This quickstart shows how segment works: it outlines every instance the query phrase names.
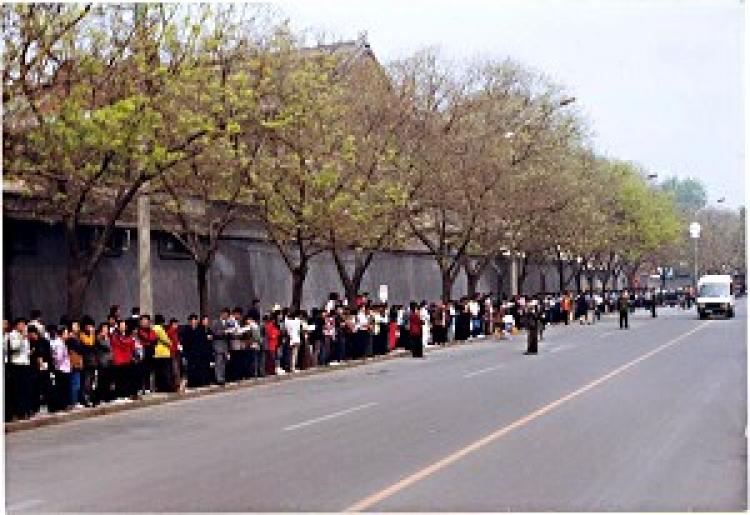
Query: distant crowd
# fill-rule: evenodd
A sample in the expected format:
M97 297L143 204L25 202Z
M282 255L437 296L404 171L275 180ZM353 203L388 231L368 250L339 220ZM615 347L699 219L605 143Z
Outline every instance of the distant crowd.
M248 310L223 308L216 319L191 313L184 324L175 318L140 313L136 306L124 317L118 306L111 306L107 320L97 324L89 315L77 320L62 319L58 325L44 323L41 311L32 311L29 319L4 320L5 421L31 418L42 411L55 412L113 402L129 402L154 392L170 392L273 375L291 374L308 368L336 366L350 360L361 360L407 348L416 357L422 357L424 347L511 333L531 328L541 336L547 324L593 324L602 314L623 308L623 296L615 292L592 292L575 295L567 293L495 299L486 294L445 303L413 302L406 306L377 303L362 295L351 305L332 294L326 304L309 312L274 306L263 314L259 300L254 300ZM627 311L661 302L654 291L642 290L626 294ZM690 295L680 303L689 308Z

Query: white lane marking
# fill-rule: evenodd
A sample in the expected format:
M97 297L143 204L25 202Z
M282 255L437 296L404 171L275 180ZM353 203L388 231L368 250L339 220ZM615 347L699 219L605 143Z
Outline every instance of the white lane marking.
M6 506L7 512L14 511L19 511L43 504L44 501L37 499L27 499L29 500L19 502L11 505Z
M290 431L302 428L316 423L321 422L342 416L354 412L358 411L377 405L377 402L371 402L327 415L308 420L300 423L288 426L283 429L286 431Z
M485 373L497 370L502 368L506 365L504 364L499 364L501 365L497 365L478 370L465 375L464 374L464 379L474 377Z
M599 336L601 338L607 337L617 333L617 331L612 331L604 333Z
M550 349L549 353L556 353L561 351L565 348L563 347L557 347Z

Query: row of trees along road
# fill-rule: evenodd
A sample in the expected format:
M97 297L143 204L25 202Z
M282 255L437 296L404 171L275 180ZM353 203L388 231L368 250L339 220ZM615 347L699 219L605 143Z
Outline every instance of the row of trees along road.
M460 270L466 271L470 293L475 291L480 277L500 253L517 252L523 256L520 281L529 262L548 260L573 263L573 273L560 279L564 286L594 263L615 275L637 269L649 256L680 239L680 218L670 194L647 184L644 171L635 164L603 157L596 154L572 96L542 75L510 60L455 65L429 49L382 66L365 45L341 53L342 45L311 45L261 8L245 5L220 6L27 4L4 6L4 178L20 185L41 210L56 216L65 228L68 257L68 312L80 316L87 288L116 226L138 193L148 186L154 197L158 222L182 242L195 259L201 313L208 310L208 274L223 234L238 223L258 226L277 249L292 277L292 306L299 307L311 258L326 253L334 261L347 297L354 298L376 252L421 244L434 259L442 276L442 297L447 299ZM87 245L78 237L83 226L94 223L102 228Z
M709 195L704 185L698 179L670 177L660 184L660 188L674 200L681 223L680 238L668 245L663 245L658 252L652 254L644 262L644 272L650 269L651 273L658 267L671 268L684 275L693 275L694 242L689 236L688 225L696 220L701 226L701 233L698 242L698 256L699 274L712 273L738 273L743 276L746 272L745 241L745 206L734 209L725 207L719 204L723 199L714 198L709 201Z

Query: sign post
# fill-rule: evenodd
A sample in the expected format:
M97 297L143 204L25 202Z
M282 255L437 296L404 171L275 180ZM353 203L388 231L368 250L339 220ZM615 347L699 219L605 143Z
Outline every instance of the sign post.
M388 301L388 285L383 284L379 286L379 292L378 296L380 301L382 304L386 304Z

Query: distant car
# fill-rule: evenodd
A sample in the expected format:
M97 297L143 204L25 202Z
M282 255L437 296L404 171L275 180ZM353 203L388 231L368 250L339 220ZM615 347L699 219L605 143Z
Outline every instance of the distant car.
M680 300L678 292L674 291L668 291L663 294L663 303L665 306L674 307L680 305Z
M729 318L734 318L735 299L733 292L731 276L727 275L707 275L700 278L698 284L696 304L698 313L700 319L705 319L710 315L722 314Z

